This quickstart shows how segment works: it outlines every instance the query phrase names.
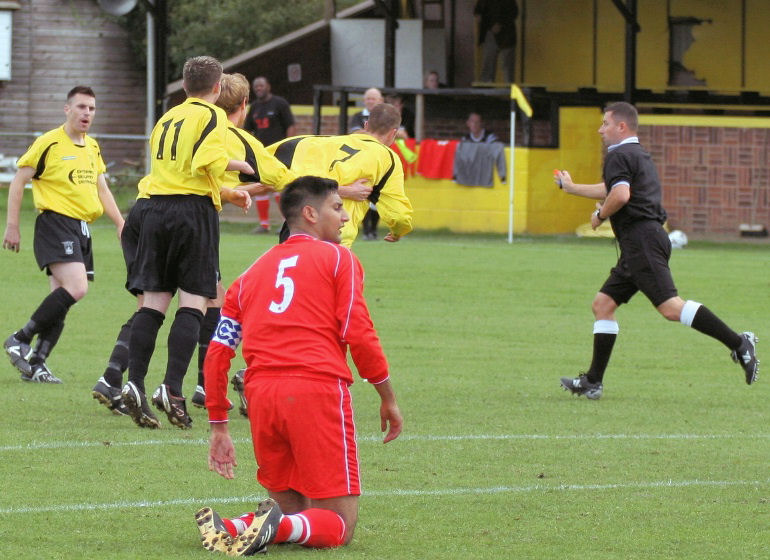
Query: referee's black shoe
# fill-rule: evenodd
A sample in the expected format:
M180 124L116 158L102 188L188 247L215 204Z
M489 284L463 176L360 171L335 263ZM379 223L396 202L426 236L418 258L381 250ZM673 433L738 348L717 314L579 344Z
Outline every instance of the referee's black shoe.
M741 332L742 342L738 349L732 351L731 356L733 360L741 365L745 373L746 383L750 385L758 379L759 360L756 357L756 343L759 341L753 332Z
M583 395L588 399L595 400L599 399L602 395L603 391L603 387L602 383L591 383L588 379L586 374L580 374L578 378L561 377L561 384L564 389L570 391L572 394Z
M189 429L192 425L192 419L188 414L186 408L186 400L184 397L172 395L167 385L163 384L156 389L153 395L152 400L153 405L161 411L165 412L170 422L174 425L182 429Z

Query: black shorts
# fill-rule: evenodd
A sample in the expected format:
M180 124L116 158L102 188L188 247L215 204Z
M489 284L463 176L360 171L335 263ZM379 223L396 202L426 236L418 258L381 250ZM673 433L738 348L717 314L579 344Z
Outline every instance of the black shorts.
M94 274L92 243L89 227L87 222L73 218L51 211L46 210L38 215L35 223L33 244L36 261L41 270L45 269L47 274L51 275L49 265L62 262L79 262L85 265L88 280L93 282Z
M141 294L142 290L129 288L129 281L139 242L139 237L144 207L148 204L149 199L143 198L138 198L131 209L125 221L121 236L121 245L127 272L126 289L130 291L134 296Z
M625 232L619 241L621 256L600 291L610 297L619 305L628 302L637 291L642 291L656 308L667 300L678 295L669 266L669 259L671 255L671 245L668 235L659 223L652 221L636 222Z
M217 212L209 197L193 195L156 195L146 200L131 218L131 224L124 248L128 274L127 289L133 293L146 292L174 292L178 289L209 298L215 298L218 270L219 224ZM138 223L138 237L132 238ZM135 251L131 253L132 242L136 243Z

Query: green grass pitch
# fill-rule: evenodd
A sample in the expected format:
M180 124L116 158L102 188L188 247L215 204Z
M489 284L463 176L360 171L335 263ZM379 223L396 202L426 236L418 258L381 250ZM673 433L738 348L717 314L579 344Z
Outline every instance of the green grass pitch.
M375 391L360 381L353 385L365 492L354 543L341 551L309 551L293 545L271 547L271 557L332 557L342 559L741 559L770 557L770 499L768 405L769 373L761 371L757 385L746 387L742 372L719 343L677 323L666 323L641 296L619 310L620 336L605 381L604 398L594 402L570 396L559 388L559 376L576 374L590 362L593 295L617 257L611 241L519 238L509 246L502 237L415 233L396 245L359 241L354 248L366 268L366 296L389 360L406 427L400 439L381 445ZM122 287L125 269L110 221L102 218L94 226L97 279L86 298L71 309L63 336L48 364L65 384L56 386L24 384L4 356L0 365L0 558L203 559L213 555L200 547L193 512L208 504L226 516L246 512L264 494L254 479L255 466L245 420L235 413L230 420L239 459L236 480L227 481L206 470L207 424L204 412L193 408L194 429L182 432L166 423L160 431L139 430L127 417L113 417L89 395L102 372L119 328L135 306ZM736 329L757 332L759 357L767 356L770 262L767 246L693 243L673 256L672 267L682 296L703 302ZM45 277L36 270L31 249L33 216L26 201L21 254L0 253L0 283L3 289L2 338L23 324L47 291ZM222 273L229 282L267 248L272 239L248 234L248 224L222 226ZM148 378L148 389L161 381L169 320L165 322ZM185 382L188 395L195 387L193 366Z

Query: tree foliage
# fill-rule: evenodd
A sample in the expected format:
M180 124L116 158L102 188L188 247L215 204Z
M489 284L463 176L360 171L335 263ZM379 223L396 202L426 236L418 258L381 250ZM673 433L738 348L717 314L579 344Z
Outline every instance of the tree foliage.
M184 62L188 57L206 54L223 60L257 47L294 30L298 29L323 17L324 0L168 0L168 28L167 39L169 80L179 79ZM119 20L130 31L132 46L138 63L146 64L146 13L142 2L135 9ZM356 4L355 0L336 0L337 10Z

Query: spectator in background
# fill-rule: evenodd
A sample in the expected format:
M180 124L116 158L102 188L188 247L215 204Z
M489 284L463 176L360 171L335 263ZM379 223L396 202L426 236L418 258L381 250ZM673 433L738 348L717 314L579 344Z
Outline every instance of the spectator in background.
M252 134L265 146L269 145L289 137L296 135L295 121L288 102L282 97L272 94L269 81L263 75L253 79L252 88L255 98L247 113L243 128ZM270 227L269 215L270 201L270 194L254 196L260 223L259 227L254 232L261 233L269 233ZM279 193L273 193L278 204L279 198Z
M499 142L498 137L492 132L485 129L483 120L481 114L476 111L469 113L466 123L469 131L462 139L464 141L468 141L478 143L486 143Z
M398 94L387 95L386 101L395 107L399 112L401 116L401 126L397 135L397 138L406 139L415 137L414 136L415 115L409 108L404 105L404 99L402 95Z
M296 128L294 118L288 103L285 98L271 94L271 87L269 82L263 75L253 79L252 88L255 98L249 109L244 122L244 129L252 134L265 146L275 143L287 137L296 135Z
M518 15L518 7L515 0L477 0L474 10L474 14L479 17L479 44L482 48L483 55L482 70L480 78L481 82L496 82L497 57L502 53L503 59L503 77L506 82L514 82L516 35L516 19Z
M364 94L363 100L364 104L364 109L353 115L350 120L349 125L349 132L355 132L364 128L364 124L368 119L370 112L375 106L384 102L383 96L379 89L375 88L369 88Z
M432 70L425 75L423 86L426 89L438 89L446 86L440 82L438 71Z

